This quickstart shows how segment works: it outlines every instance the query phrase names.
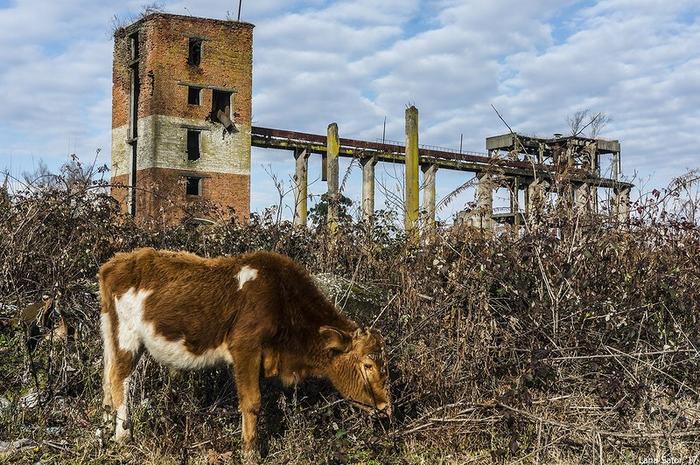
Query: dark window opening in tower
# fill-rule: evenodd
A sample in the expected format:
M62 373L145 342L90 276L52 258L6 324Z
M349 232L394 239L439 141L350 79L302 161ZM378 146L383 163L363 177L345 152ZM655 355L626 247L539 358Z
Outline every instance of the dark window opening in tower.
M196 38L189 38L189 54L188 61L189 65L194 66L200 66L201 62L202 50L202 39Z
M189 88L188 86L188 104L193 105L200 105L201 103L201 88L197 87L190 86Z
M202 179L198 177L187 177L186 190L186 194L189 196L201 196L201 185Z
M130 58L131 60L135 60L139 58L139 41L138 32L135 32L129 36Z
M233 92L218 90L214 89L212 95L212 105L211 120L215 122L218 121L230 132L236 132L237 130L232 120L231 103Z
M200 157L200 131L188 129L187 132L187 152L188 160L193 161L197 161Z

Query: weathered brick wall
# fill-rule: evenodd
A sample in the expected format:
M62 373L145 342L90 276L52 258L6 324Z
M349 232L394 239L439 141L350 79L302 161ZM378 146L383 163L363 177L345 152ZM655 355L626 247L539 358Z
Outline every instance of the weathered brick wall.
M136 199L137 218L148 221L165 224L178 223L190 218L209 218L214 220L225 219L234 213L239 221L247 221L250 213L247 190L250 176L224 173L213 173L202 175L202 196L187 196L185 189L186 177L197 173L185 170L151 168L138 171L139 178ZM122 211L126 212L128 188L123 187L112 187L112 196L122 204ZM128 175L112 177L113 186L125 186L129 183Z
M170 168L209 172L244 174L250 174L250 158L249 154L250 126L238 126L239 132L233 133L225 132L221 125L209 122L201 123L191 119L154 115L139 119L139 139L137 163L137 170L152 168ZM127 128L123 126L113 130L112 163L112 177L130 173L131 155L131 146L126 142ZM187 160L187 129L195 128L200 131L200 159L195 161Z
M250 134L252 79L252 24L206 19L156 13L149 16L115 34L113 74L112 163L113 182L128 183L131 164L131 147L128 142L130 79L129 64L131 60L129 36L138 30L140 90L138 111L137 184L138 189L137 216L147 215L152 219L162 215L170 221L178 221L182 216L171 212L192 206L193 202L212 202L222 211L234 208L241 219L247 219L250 207ZM234 90L232 114L238 132L226 133L222 125L208 119L212 106L212 89L207 86ZM186 197L183 182L172 182L175 171L180 181L184 173L204 177L205 188L201 197L194 200ZM187 127L201 129L201 158L195 162L187 160L186 141ZM201 65L197 67L188 64L189 37L197 37L203 40ZM189 105L187 83L203 87L200 105ZM125 189L114 189L113 196L122 203L126 200Z
M201 119L205 119L211 110L212 89L203 89L201 106L187 105L187 86L180 83L189 83L235 89L234 110L236 123L250 125L251 117L252 77L252 44L253 26L247 23L186 17L176 15L154 14L116 33L113 54L113 129L128 123L130 84L129 65L130 59L129 35L138 30L140 53L139 71L141 83L139 118L155 114ZM188 45L190 36L204 39L201 64L198 68L188 64Z
M203 102L199 107L187 105L187 87L177 83L180 81L235 89L234 103L235 121L250 125L251 115L252 72L252 25L229 21L203 20L169 16L156 16L152 24L153 38L150 42L148 51L149 69L155 72L156 91L152 103L151 111L156 114L204 119L211 109L211 90L207 89L203 91ZM187 61L189 37L203 38L201 67L190 66Z

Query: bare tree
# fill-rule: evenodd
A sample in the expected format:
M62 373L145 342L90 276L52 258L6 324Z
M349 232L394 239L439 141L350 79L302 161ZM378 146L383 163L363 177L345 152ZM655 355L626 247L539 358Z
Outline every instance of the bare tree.
M97 162L101 149L97 149L94 159L88 164L83 164L77 155L72 154L69 160L61 165L57 172L52 171L43 160L39 159L38 166L32 171L23 171L22 176L24 187L30 190L45 189L58 189L73 192L83 190L87 188L102 188L106 187L104 178L109 170L106 165L98 165Z
M37 166L31 171L23 171L21 176L25 184L31 188L36 189L49 188L53 188L58 186L60 182L57 174L51 171L43 159L39 159Z
M567 123L573 136L575 137L583 134L586 129L589 128L588 137L593 138L598 137L601 132L610 120L607 114L600 112L596 113L595 115L591 114L590 109L577 111L572 115L567 116Z
M576 136L580 134L585 126L584 120L587 120L589 113L589 109L576 111L573 115L567 116L567 122L570 129L572 135Z
M594 138L598 137L604 128L610 120L609 116L604 113L599 113L591 120L590 129L590 137Z

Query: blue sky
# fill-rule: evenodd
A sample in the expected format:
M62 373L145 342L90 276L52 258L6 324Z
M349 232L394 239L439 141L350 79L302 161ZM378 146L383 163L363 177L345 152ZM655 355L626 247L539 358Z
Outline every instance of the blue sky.
M420 109L421 143L457 147L462 133L465 149L484 151L484 137L506 131L489 105L494 104L517 131L545 135L566 131L566 116L583 109L607 113L611 119L601 135L622 140L624 173L645 191L668 183L670 179L700 165L697 138L700 128L700 4L697 0L528 1L384 0L333 1L313 0L283 1L244 0L242 19L255 24L253 121L258 125L322 133L330 121L338 121L341 136L372 139L381 137L383 119L387 117L387 139L403 139L403 111L409 102ZM101 147L100 160L108 164L110 143L111 41L112 17L138 12L144 2L71 0L0 0L0 168L18 175L36 165L40 158L55 169L73 152L86 161ZM256 211L277 201L268 170L288 184L294 166L290 153L253 149L252 204ZM221 18L238 7L235 0L163 1L165 11ZM377 208L384 207L383 189L395 190L402 168L379 165L378 176L382 179ZM438 198L469 179L466 173L438 172ZM356 201L359 197L361 173L356 165L350 171L345 193ZM474 197L469 189L438 213L446 219ZM320 174L320 160L311 158L310 173L312 181ZM309 189L316 194L324 192L326 184L317 179Z

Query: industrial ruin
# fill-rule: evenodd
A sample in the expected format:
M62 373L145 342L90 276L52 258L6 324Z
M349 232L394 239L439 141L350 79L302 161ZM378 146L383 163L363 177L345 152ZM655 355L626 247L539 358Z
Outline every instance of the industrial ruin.
M206 19L159 13L153 13L115 33L113 75L112 156L112 183L126 187L113 189L113 195L122 205L124 210L141 219L161 219L168 223L176 223L184 219L187 211L196 211L199 204L210 204L227 211L233 211L243 221L250 216L250 133L252 78L252 37L253 25L240 22Z
M201 205L202 219L206 219L208 206L246 222L250 213L250 170L251 146L290 150L295 164L295 225L307 224L308 162L312 154L320 155L329 200L329 225L334 225L339 185L338 157L358 158L362 167L362 216L368 221L374 213L375 167L378 161L405 164L405 226L407 230L435 223L437 170L442 169L465 171L476 175L476 205L459 215L458 222L488 230L499 224L518 225L544 205L556 202L573 211L609 214L625 222L629 214L630 183L620 181L620 145L618 141L578 136L535 137L512 133L486 138L486 154L419 145L419 116L416 107L407 108L405 145L340 138L338 125L331 123L323 135L251 126L252 64L252 25L244 22L198 18L157 12L147 16L115 33L113 78L112 193L124 210L139 219L178 223L195 215ZM494 209L494 190L506 189L511 199L507 208ZM600 211L599 190L611 191L607 212ZM612 171L609 178L601 174L601 160L608 156ZM419 200L421 171L423 190L422 207Z

